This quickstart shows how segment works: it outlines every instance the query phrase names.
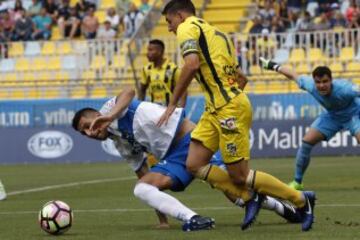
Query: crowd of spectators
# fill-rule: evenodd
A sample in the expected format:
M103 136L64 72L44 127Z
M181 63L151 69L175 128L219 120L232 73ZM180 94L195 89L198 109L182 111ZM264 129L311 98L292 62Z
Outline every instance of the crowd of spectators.
M253 25L250 30L250 33L261 34L263 29L268 29L271 34L271 32L278 33L289 31L303 32L325 30L331 29L356 28L360 28L360 0L256 0L258 9L253 17Z
M143 20L146 13L151 9L148 0L142 0L142 4L138 7L129 0L115 0L116 6L107 9L105 21L100 22L95 13L101 0L78 0L75 5L71 5L70 0L8 0L0 2L0 44L13 41L47 40L51 38L53 27L57 26L59 30L61 39L70 39L82 37L86 39L92 39L96 38L105 39L113 39L117 36L131 37Z

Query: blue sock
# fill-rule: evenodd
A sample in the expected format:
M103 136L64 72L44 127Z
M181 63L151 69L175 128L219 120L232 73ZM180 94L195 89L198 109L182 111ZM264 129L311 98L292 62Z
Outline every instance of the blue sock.
M303 176L310 162L310 154L313 147L313 145L303 141L301 146L298 150L296 157L295 174L295 181L302 184Z

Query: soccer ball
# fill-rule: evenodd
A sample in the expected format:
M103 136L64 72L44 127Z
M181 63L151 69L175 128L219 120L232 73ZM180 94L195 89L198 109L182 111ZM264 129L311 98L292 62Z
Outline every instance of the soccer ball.
M71 208L65 203L61 201L57 200L55 201L50 201L45 204L42 208L39 213L38 219L40 224L41 229L45 231L50 234L57 235L61 234L69 230L72 225L73 218L73 214Z

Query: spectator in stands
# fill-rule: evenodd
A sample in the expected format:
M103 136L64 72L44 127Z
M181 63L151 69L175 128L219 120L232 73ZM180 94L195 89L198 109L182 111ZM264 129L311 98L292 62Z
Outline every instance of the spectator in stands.
M44 2L44 8L45 8L47 13L51 18L54 23L58 22L57 21L58 15L58 5L53 1L55 0L47 0L45 1Z
M149 3L149 0L141 0L141 5L139 6L139 10L145 14L150 11L151 7Z
M358 14L356 13L359 12L359 9L357 5L356 0L351 0L349 8L346 11L346 15L345 13L346 21L347 19L348 23L350 23L354 22L354 20L353 16Z
M349 23L348 24L348 28L357 29L355 28L360 28L360 10L356 10L356 12L355 10L351 16L351 19Z
M272 19L271 28L271 32L278 33L282 33L286 31L286 27L284 22L281 17L276 16Z
M341 13L340 11L336 11L330 20L330 27L335 30L337 30L344 29L346 26L346 21L344 17Z
M302 0L287 0L287 5L288 13L293 12L291 13L296 13L296 14L300 13L302 5Z
M264 28L261 33L261 37L257 39L256 44L259 52L257 56L267 56L268 59L272 59L274 56L274 52L276 45L275 41L274 40L270 38L270 33L268 29Z
M286 28L288 28L290 24L288 11L287 6L287 2L285 0L281 0L277 2L276 8L275 12L278 19L283 22Z
M110 22L112 28L117 32L119 28L120 20L120 16L116 13L115 8L109 8L107 11L107 15L105 19L105 20Z
M5 11L1 13L0 24L1 26L2 24L2 31L4 36L8 39L12 39L14 27L15 27L15 23L13 19L10 18L10 15L8 11Z
M303 31L301 32L312 31L314 28L314 26L309 12L305 12L297 21L296 24L296 31Z
M62 1L59 7L58 8L58 19L57 23L58 23L60 29L63 28L63 22L67 20L70 16L70 7L69 0L62 0Z
M29 13L31 17L33 17L40 14L41 8L42 8L42 4L40 0L32 0L32 4L30 6L28 10L28 14Z
M315 19L313 26L313 30L317 31L321 30L325 30L330 29L331 25L327 15L326 13L322 13L320 16Z
M16 21L14 30L13 39L13 40L18 41L26 41L31 40L31 37L33 29L33 24L31 19L28 13L23 9L24 10L20 10L20 18Z
M132 3L130 8L129 12L125 14L124 19L124 37L126 38L130 38L137 30L142 22L144 17L143 13L139 11L134 3Z
M99 28L97 34L97 39L106 40L110 40L115 38L116 36L116 31L111 27L111 23L109 21L105 21L102 27Z
M10 15L12 19L16 22L21 16L20 11L24 9L22 3L22 1L20 0L16 0L15 2L14 9L9 10Z
M94 8L89 8L89 9L86 16L84 18L82 22L82 32L85 38L88 39L93 39L96 37L96 33L98 29L99 25L98 19L94 14Z
M253 19L253 25L250 30L249 32L252 34L257 34L261 33L262 29L264 28L262 24L262 18L258 15L256 15Z
M272 19L275 15L275 11L273 7L272 0L266 0L264 8L259 11L259 15L260 15L262 19L262 23L263 27L268 28L270 28Z
M32 38L35 40L49 40L51 36L51 28L52 20L50 16L48 14L46 10L46 8L41 8L40 15L35 16L33 19L34 27L34 31L32 35Z
M86 14L91 7L95 9L96 6L92 3L89 2L85 0L81 0L76 3L75 8L80 18L83 19L86 15Z
M72 39L76 37L80 37L81 33L80 27L81 21L81 20L75 8L70 8L70 15L64 22L64 38L67 38Z

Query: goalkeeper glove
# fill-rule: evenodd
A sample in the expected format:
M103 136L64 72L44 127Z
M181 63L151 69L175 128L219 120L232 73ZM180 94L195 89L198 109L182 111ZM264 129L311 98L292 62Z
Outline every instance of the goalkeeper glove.
M261 66L265 69L268 70L278 71L280 67L280 64L277 63L270 60L268 60L262 57L260 57Z

